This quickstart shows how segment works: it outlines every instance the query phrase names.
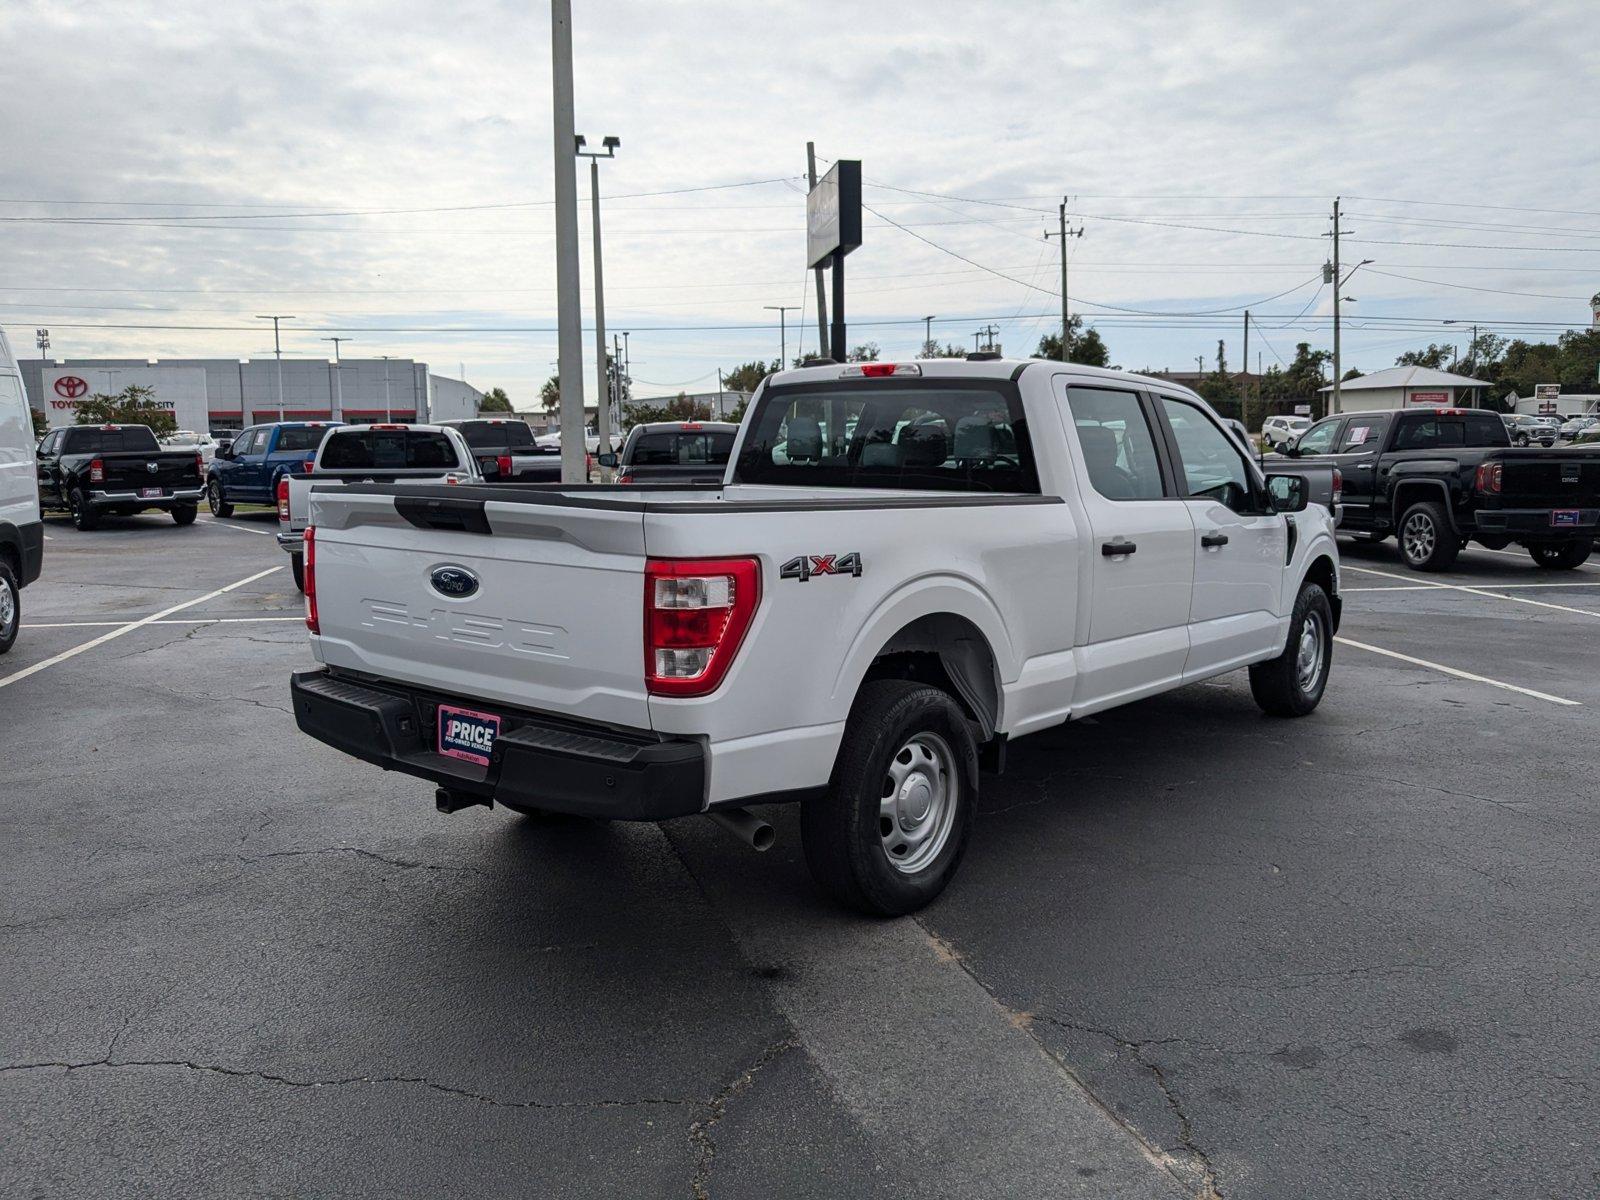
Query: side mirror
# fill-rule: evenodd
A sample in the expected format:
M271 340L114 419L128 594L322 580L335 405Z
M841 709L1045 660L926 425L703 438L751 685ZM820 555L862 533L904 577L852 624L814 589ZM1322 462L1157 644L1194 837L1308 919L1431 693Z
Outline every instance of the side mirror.
M1285 439L1279 449L1279 453L1286 457L1295 458L1300 456L1299 441L1299 437L1292 436Z
M231 440L224 440L217 443L214 453L214 458L231 459L233 455L232 450L233 444Z
M1277 474L1267 476L1268 491L1272 504L1272 508L1275 513L1296 513L1304 510L1308 503L1308 490L1306 480L1298 476Z
M598 466L608 469L614 469L618 467L620 459L618 453L604 453L597 456Z

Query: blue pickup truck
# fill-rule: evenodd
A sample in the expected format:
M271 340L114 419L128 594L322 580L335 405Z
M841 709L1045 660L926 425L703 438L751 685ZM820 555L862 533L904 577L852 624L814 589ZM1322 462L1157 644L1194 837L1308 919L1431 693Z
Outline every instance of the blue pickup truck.
M259 424L244 429L232 439L219 442L213 461L209 464L206 482L206 495L211 515L220 518L232 517L235 504L273 505L280 477L306 474L323 437L328 430L344 423L335 421L303 421Z

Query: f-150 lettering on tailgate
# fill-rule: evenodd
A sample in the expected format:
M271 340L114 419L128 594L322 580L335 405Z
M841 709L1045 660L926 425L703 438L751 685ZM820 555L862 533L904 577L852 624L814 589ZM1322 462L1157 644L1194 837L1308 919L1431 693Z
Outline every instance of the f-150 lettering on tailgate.
M451 609L435 608L425 613L413 613L402 603L367 598L363 600L364 614L362 625L371 628L398 625L428 630L432 637L482 649L507 648L518 652L547 658L564 660L570 658L568 632L562 627Z

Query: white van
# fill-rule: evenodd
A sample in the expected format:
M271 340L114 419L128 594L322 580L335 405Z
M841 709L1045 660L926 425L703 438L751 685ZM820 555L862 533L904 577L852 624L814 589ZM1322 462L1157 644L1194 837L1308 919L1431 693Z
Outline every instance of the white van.
M32 419L17 361L5 336L0 330L0 655L9 650L16 640L21 618L20 590L39 576L42 562L43 530L39 503Z

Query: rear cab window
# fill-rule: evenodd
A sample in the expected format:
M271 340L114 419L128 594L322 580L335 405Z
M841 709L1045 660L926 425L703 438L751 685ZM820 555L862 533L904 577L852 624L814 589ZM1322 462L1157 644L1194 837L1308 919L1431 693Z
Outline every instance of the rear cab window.
M278 431L278 439L273 449L273 453L301 453L316 449L328 431L328 426L292 426L283 428Z
M152 431L145 426L126 426L108 429L86 427L63 431L62 454L139 452L159 451L160 447Z
M454 469L461 466L455 447L447 435L439 431L410 429L384 430L359 428L337 430L327 436L317 459L318 470L347 470Z
M490 421L463 421L457 428L471 447L475 449L507 447L533 449L536 445L531 428L521 420Z
M725 465L730 457L735 434L725 431L696 431L691 429L643 431L627 452L625 465L644 466L669 465Z
M1401 414L1393 448L1397 451L1446 448L1507 446L1509 442L1503 423L1497 415L1488 412L1468 410L1430 410L1421 412Z
M1019 391L1012 380L921 378L805 383L767 388L751 416L733 475L733 483L991 493L1039 494L1039 481Z

